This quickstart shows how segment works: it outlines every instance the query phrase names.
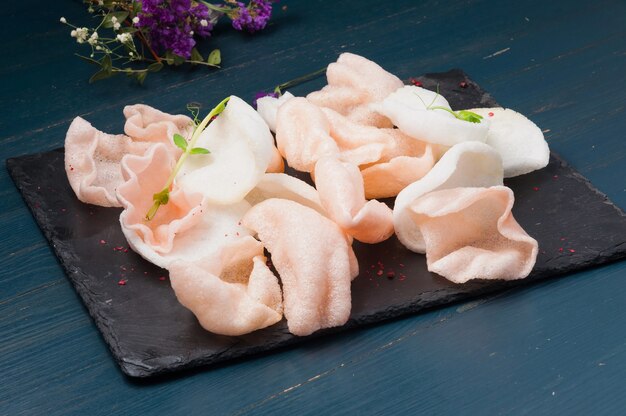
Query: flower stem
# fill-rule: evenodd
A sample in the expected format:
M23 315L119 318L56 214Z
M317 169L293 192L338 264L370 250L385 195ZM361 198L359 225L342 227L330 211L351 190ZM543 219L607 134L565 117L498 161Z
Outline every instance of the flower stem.
M295 86L313 79L325 73L327 66L316 71L297 78L278 85L275 87L274 92L282 96L282 90Z

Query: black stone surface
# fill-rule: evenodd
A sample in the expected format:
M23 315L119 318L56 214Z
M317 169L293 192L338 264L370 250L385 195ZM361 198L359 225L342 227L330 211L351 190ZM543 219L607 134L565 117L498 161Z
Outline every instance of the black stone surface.
M178 303L167 279L167 272L147 262L128 248L118 223L119 209L104 208L83 204L75 198L65 175L62 149L50 152L8 159L7 166L14 181L124 373L133 377L144 377L221 362L238 357L247 356L309 339L294 337L288 332L285 321L248 335L236 337L214 335L202 329L192 314ZM426 270L425 257L406 250L395 237L376 245L354 244L362 273L352 283L353 303L351 319L344 327L318 332L317 336L386 320L403 315L594 266L626 257L626 215L554 154L548 168L505 181L515 192L514 216L527 232L539 241L540 252L532 275L523 281L509 282L477 281L458 286ZM438 83L440 90L455 109L495 105L495 101L460 71L453 70L446 73L425 75L419 79L425 87L434 89ZM459 85L462 80L466 83L465 89ZM117 284L125 279L126 285Z

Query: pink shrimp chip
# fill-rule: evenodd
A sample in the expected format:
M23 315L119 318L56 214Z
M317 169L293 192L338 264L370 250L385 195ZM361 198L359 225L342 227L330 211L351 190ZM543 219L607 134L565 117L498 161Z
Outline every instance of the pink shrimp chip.
M359 170L356 166L331 158L322 158L317 162L315 172L316 184L322 204L328 213L329 217L339 225L346 232L358 240L367 243L376 243L386 240L394 233L392 210L385 204L375 200L366 201L364 192L363 179Z
M145 222L145 216L153 204L152 195L161 191L169 176L175 164L175 159L164 144L158 144L153 146L142 156L129 155L122 160L122 168L125 181L117 190L118 199L125 209L120 216L120 222L123 230L130 244L136 251L141 252L136 246L135 240L139 239L143 241L157 253L168 253L173 248L173 241L176 235L196 225L200 221L203 208L202 196L198 194L187 195L182 189L176 188L170 192L169 201L166 205L161 206L152 220Z
M272 262L279 273L282 282L284 302L284 312L290 330L293 334L301 336L308 335L320 329L343 325L349 318L351 307L351 279L358 274L358 264L347 237L337 225L314 210L292 201L280 199L268 199L254 206L243 218L244 225L255 231L263 244L272 255Z
M399 156L393 158L387 162L375 164L362 170L361 173L363 178L365 193L365 197L369 199L376 198L385 198L397 196L404 188L425 176L434 165L435 161L431 147L429 145L422 157Z
M130 137L123 135L112 135L104 133L96 129L89 123L80 117L76 117L67 131L65 142L65 167L69 182L78 199L86 203L108 207L117 207L121 206L116 197L115 190L124 182L120 168L120 161L125 154L143 154L149 145L145 143L135 143Z
M389 94L403 86L402 80L389 73L377 64L363 57L349 53L342 53L336 62L329 65L327 71L328 85L321 90L311 93L307 97L310 101L322 107L330 108L358 123L379 127L392 127L391 122L385 117L371 110L369 104L383 100Z
M455 283L463 283L473 279L498 279L511 280L524 278L530 273L535 263L538 250L538 243L524 231L514 218L511 212L514 200L513 192L509 188L502 186L494 186L489 188L454 188L431 192L413 201L410 206L414 221L420 229L425 241L428 270L436 273Z
M177 154L181 151L173 144L173 135L180 134L185 138L193 129L193 123L191 119L184 115L171 115L144 104L137 104L124 107L123 111L126 118L126 122L124 128L125 133L136 141L143 141L155 143L164 143Z
M281 320L283 307L281 291L277 278L266 265L266 259L263 255L263 245L252 237L248 236L223 247L219 254L196 262L175 261L169 267L171 284L180 303L192 311L203 328L217 334L232 336L242 335L271 325Z

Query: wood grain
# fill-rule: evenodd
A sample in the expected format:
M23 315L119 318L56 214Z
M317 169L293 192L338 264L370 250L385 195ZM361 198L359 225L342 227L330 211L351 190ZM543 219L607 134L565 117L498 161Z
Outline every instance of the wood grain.
M511 414L620 414L626 403L625 285L626 265L621 263L507 294L480 304L461 305L364 330L203 373L190 374L149 384L133 384L120 374L97 333L19 197L4 169L0 171L2 265L0 275L0 414L179 414L275 414L286 410L306 414L342 413ZM49 2L27 0L2 4L0 32L4 56L0 72L0 159L59 147L72 117L84 113L99 128L120 132L122 105L142 101L172 112L182 112L188 100L209 104L231 92L245 97L325 65L345 50L366 55L404 78L420 73L462 67L502 103L530 115L546 133L551 146L622 208L626 207L626 152L624 144L626 87L626 3L619 1L435 1L356 2L284 1L271 29L259 36L247 37L223 27L206 48L222 47L225 69L218 71L166 71L148 80L143 88L118 78L92 85L85 83L93 69L70 56L78 49L57 19L62 15L79 24L90 24L81 2ZM318 80L295 91L321 86Z

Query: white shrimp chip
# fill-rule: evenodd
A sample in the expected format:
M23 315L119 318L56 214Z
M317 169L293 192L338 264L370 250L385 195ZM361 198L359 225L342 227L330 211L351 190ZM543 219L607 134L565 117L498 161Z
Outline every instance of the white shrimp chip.
M254 109L238 97L231 96L226 108L201 134L195 146L208 149L211 154L201 155L189 155L176 177L177 184L187 192L200 193L212 204L233 204L242 200L248 192L254 188L268 167L273 155L273 138L266 124Z
M490 125L487 135L486 143L498 151L502 158L505 178L522 175L547 166L550 153L548 145L541 130L531 121L521 114L510 109L498 108L477 108L469 110L490 120Z
M254 189L246 196L246 200L253 206L267 199L276 198L291 200L315 210L322 215L327 216L327 214L321 203L318 192L315 188L303 181L293 176L282 173L266 173Z
M192 120L188 117L184 115L171 115L144 104L138 104L125 107L123 111L126 118L126 122L124 128L125 133L136 141L143 141L155 143L165 143L176 155L180 154L180 150L174 145L173 137L176 133L186 137L192 132L194 126Z
M257 99L257 111L267 124L272 132L276 132L276 120L278 109L283 103L295 96L289 92L286 92L279 97L265 96Z
M393 212L395 232L401 243L411 250L420 253L424 253L426 248L424 240L420 230L413 220L409 207L411 203L424 194L438 190L460 187L485 187L503 185L503 172L501 159L498 153L488 145L478 142L466 142L452 146L424 177L403 189L396 198Z
M243 223L257 233L260 240L271 254L272 263L280 275L283 289L284 313L291 333L301 336L308 335L320 329L343 325L349 318L351 307L351 279L358 274L358 264L347 238L338 225L311 209L295 202L281 199L268 199L252 207L244 217Z
M308 94L307 98L312 102L322 107L330 108L358 123L378 127L392 127L389 120L369 108L370 103L381 101L388 95L404 85L400 79L386 71L377 64L363 57L349 53L342 53L336 62L329 65L327 71L328 85L321 90Z
M528 235L515 220L511 212L514 200L513 192L508 188L501 185L488 188L453 188L432 192L413 201L409 207L413 220L420 229L425 242L428 270L436 273L455 283L464 283L473 279L498 279L511 280L524 278L530 273L535 263L538 250L538 242Z
M433 100L435 93L416 86L405 86L385 98L382 102L372 104L371 108L390 119L402 132L416 139L435 144L450 146L467 141L486 142L490 122L486 117L476 123L457 119L456 117L443 109L435 109L434 106L439 106L450 109L446 100L439 95Z
M365 197L363 179L357 166L328 157L320 159L316 164L315 173L316 186L319 193L322 204L328 213L329 217L334 221L347 233L363 243L377 243L388 239L394 232L392 211L387 205L375 200L366 201Z
M276 141L279 152L286 158L288 165L299 171L311 172L320 157L338 155L339 148L330 135L330 124L327 118L320 108L301 97L295 97L282 104L278 110L277 119Z
M126 135L112 135L104 133L96 129L84 119L76 117L71 124L67 132L65 142L65 168L69 182L78 199L86 203L108 207L116 207L120 206L115 194L116 189L124 182L120 166L120 161L125 154L143 154L149 145L145 143L136 143Z
M242 335L271 325L282 320L282 300L281 291L277 278L266 265L266 259L263 255L263 246L251 236L230 243L222 248L219 253L196 262L174 261L169 267L171 284L177 298L181 304L192 311L204 329L217 334L232 336Z
M251 205L244 201L231 205L209 205L201 194L187 192L176 185L170 193L169 202L159 208L152 220L146 221L145 216L153 204L152 195L162 190L173 167L175 160L164 144L153 145L143 156L126 156L122 162L122 169L126 182L117 189L117 196L124 209L120 216L121 228L132 249L149 261L161 267L167 268L172 261L179 260L193 262L218 252L224 244L250 234L248 230L240 224L240 219Z

